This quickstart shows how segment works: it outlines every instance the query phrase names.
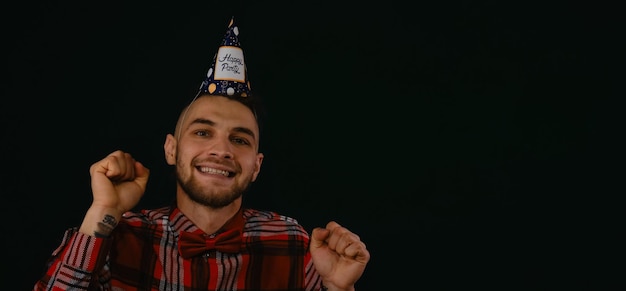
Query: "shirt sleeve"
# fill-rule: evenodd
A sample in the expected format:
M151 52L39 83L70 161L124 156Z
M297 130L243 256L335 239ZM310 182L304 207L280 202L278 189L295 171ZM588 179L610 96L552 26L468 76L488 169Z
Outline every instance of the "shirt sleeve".
M322 287L322 280L320 275L315 268L310 252L307 250L304 258L304 262L305 270L304 268L305 284L305 290L310 291L315 291L324 290Z
M53 290L86 289L98 284L98 278L108 278L108 268L105 268L105 264L111 244L111 239L105 238L98 238L78 232L78 227L67 229L60 245L52 254L47 263L47 270L43 277L36 282L33 290Z

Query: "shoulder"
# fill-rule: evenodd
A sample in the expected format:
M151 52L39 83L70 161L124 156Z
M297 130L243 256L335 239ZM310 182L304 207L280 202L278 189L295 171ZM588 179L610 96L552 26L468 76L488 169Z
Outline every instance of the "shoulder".
M300 225L296 219L272 211L252 209L244 209L243 214L245 221L244 232L251 233L256 233L255 236L272 235L284 235L284 234L297 236L301 236L308 239L308 234L302 225Z
M146 209L138 211L129 211L123 214L121 223L127 224L131 226L137 226L154 224L156 225L160 224L163 220L168 218L171 211L171 207L161 207L163 208L150 209Z

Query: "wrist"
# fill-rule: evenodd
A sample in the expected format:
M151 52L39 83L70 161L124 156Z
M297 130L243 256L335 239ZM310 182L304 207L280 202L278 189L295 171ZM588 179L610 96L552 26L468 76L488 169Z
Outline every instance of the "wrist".
M96 207L91 207L87 212L81 225L79 232L92 236L101 237L108 237L119 222L121 218L122 214L115 209L108 209Z

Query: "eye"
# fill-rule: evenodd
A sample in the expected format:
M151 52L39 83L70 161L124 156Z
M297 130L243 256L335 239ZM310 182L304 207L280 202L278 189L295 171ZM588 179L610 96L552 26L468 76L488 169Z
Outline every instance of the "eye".
M250 145L250 143L247 139L238 137L235 137L231 139L232 141L233 142L240 145Z
M194 134L198 136L205 137L210 136L210 132L206 130L197 130L199 131L195 131Z

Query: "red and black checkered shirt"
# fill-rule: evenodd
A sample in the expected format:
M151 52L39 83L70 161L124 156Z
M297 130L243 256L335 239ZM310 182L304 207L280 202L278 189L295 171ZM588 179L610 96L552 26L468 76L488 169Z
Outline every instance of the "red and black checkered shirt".
M213 251L185 260L178 252L178 239L181 231L200 232L198 228L176 208L166 207L158 209L126 213L109 238L98 238L80 233L76 227L67 230L60 246L53 252L48 264L48 272L34 285L34 290L63 290L72 289L95 290L286 290L321 290L321 279L313 265L309 250L309 235L296 220L273 212L250 209L242 209L235 218L243 217L243 238L241 252L232 254Z

